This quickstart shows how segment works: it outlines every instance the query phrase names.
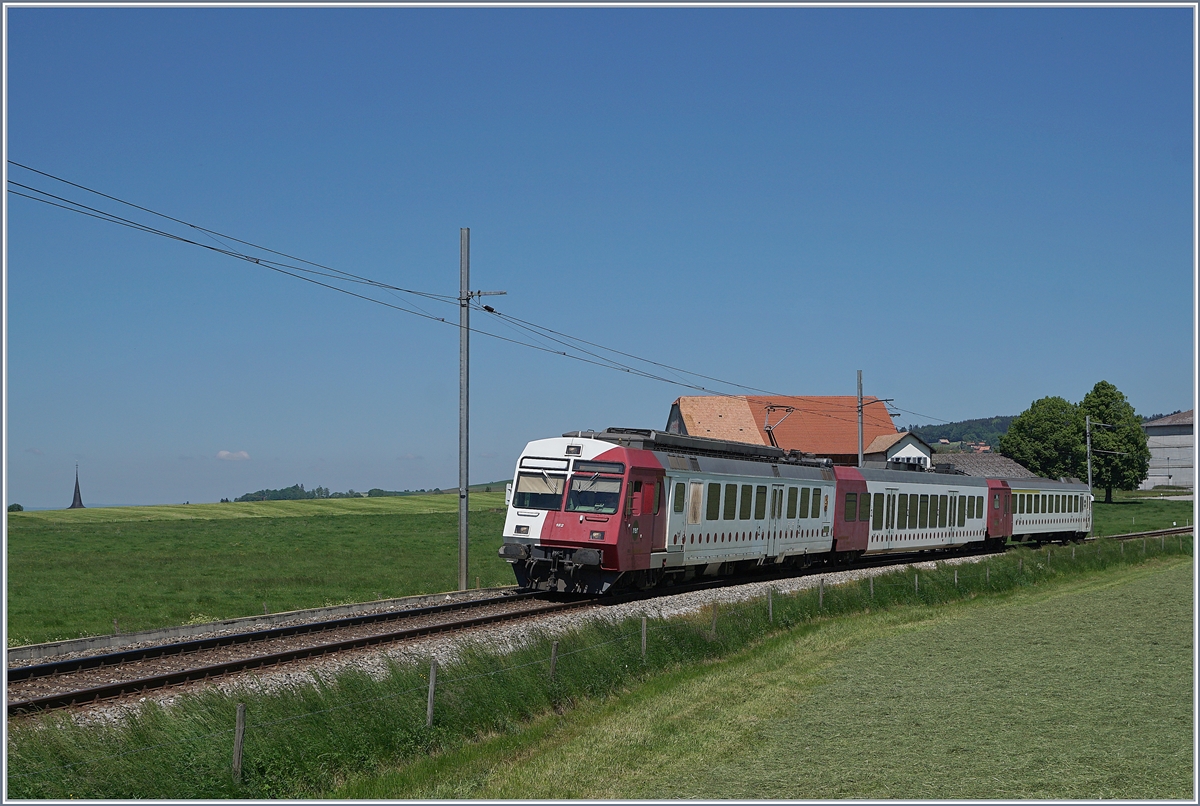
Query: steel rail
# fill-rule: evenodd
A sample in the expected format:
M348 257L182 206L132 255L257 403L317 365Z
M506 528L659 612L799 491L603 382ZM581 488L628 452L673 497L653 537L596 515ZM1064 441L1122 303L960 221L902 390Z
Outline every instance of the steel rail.
M154 676L8 703L7 712L10 716L56 708L93 703L127 694L143 693L173 685L209 679L234 672L274 665L359 648L411 639L444 632L455 631L533 616L592 606L595 600L583 600L574 602L554 603L531 609L447 622L295 649Z
M525 592L496 597L354 616L217 636L171 643L7 669L7 681L13 682L72 673L85 670L167 656L181 655L230 646L382 622L402 620L434 614L481 607L534 597L535 593Z

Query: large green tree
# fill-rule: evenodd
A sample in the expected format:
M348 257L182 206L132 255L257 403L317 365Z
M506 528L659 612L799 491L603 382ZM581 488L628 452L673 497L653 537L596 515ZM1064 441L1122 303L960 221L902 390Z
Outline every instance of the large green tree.
M1028 409L1013 419L1008 430L999 440L1000 454L1013 459L1038 475L1049 478L1076 476L1086 461L1084 423L1083 416L1078 407L1061 397L1053 396L1034 401Z
M1134 408L1114 385L1106 381L1099 381L1078 406L1082 415L1091 415L1092 474L1094 487L1105 489L1105 503L1112 503L1112 489L1133 490L1147 477L1150 456L1145 432Z

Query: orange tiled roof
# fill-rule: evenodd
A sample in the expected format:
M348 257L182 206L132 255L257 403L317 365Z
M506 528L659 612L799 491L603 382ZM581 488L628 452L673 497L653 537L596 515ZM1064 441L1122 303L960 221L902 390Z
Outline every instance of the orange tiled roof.
M688 396L676 400L688 434L760 444L771 444L764 427L769 406L793 407L794 411L784 419L784 409L778 409L770 413L770 424L778 424L773 433L780 447L826 456L857 454L857 398L853 396L750 396L741 397ZM864 447L877 437L898 433L884 406L871 396L864 396Z

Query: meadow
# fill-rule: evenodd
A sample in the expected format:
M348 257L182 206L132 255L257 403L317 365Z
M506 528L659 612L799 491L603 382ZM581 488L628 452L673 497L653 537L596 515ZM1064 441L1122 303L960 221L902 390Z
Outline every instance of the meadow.
M457 495L424 496L65 510L8 513L8 646L111 633L115 618L122 632L260 614L265 606L272 612L452 590L458 587ZM497 557L503 523L503 492L471 495L469 581L487 586L515 584L510 566Z
M1104 536L1170 528L1175 524L1182 526L1195 524L1193 501L1166 500L1150 496L1143 492L1132 492L1114 491L1114 501L1110 504L1103 503L1103 491L1099 491L1093 510L1093 535Z
M1186 798L1192 796L1192 538L1123 543L1104 540L1083 547L1020 549L982 563L917 572L901 568L873 580L773 597L773 619L763 599L721 606L715 633L710 611L669 619L650 619L645 653L640 648L638 619L585 625L559 636L557 675L549 676L550 636L538 637L506 655L477 649L439 667L434 726L425 727L427 664L396 664L383 680L349 672L308 687L268 694L250 691L179 697L169 709L153 705L111 724L80 725L61 713L9 721L9 797L88 798L630 798L653 797L792 798L855 797L954 798ZM234 782L229 769L234 713L239 700L248 709L243 778Z

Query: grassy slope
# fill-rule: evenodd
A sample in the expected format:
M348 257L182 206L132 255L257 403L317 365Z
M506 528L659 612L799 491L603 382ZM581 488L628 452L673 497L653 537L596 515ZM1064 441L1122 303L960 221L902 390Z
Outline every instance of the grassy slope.
M330 604L450 590L457 587L457 496L430 496L371 499L198 505L17 513L8 515L8 611L9 645L109 633L115 617L126 631L261 613L264 601L272 612ZM483 585L514 584L510 567L496 556L504 514L482 509L503 505L503 493L472 495L470 581L480 576Z
M904 609L834 620L813 633L784 634L727 660L655 677L626 697L537 720L529 728L352 784L334 794L342 797L605 798L682 797L729 798L1099 798L1188 798L1192 794L1192 562L1174 558L952 607Z

